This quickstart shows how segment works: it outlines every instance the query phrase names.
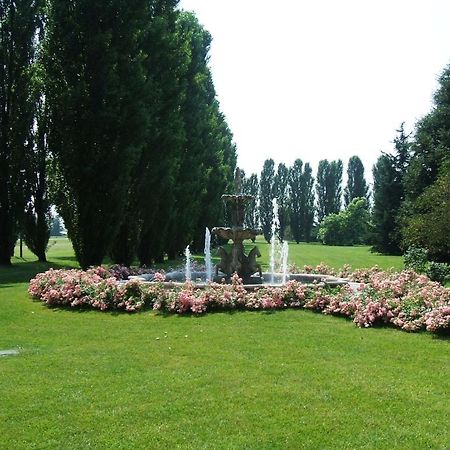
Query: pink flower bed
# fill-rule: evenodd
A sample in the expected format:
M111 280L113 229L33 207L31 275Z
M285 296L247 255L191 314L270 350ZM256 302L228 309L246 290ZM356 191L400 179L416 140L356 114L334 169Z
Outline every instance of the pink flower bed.
M305 308L328 314L349 317L358 327L369 327L380 324L388 324L407 331L427 330L433 332L449 331L450 327L450 290L412 271L395 272L384 272L377 268L355 271L348 278L360 285L356 291L349 286L333 288L316 285L304 285L292 280L279 287L261 287L251 291L246 290L237 275L233 276L231 284L211 283L206 289L197 289L193 283L187 283L180 287L168 289L164 286L164 273L156 274L156 283L150 285L132 281L121 284L105 268L94 268L85 272L78 270L53 270L37 275L30 283L29 294L50 306L87 307L102 310L120 310L134 312L147 307L162 312L182 314L188 313L201 314L212 311L235 310L270 310L292 308Z

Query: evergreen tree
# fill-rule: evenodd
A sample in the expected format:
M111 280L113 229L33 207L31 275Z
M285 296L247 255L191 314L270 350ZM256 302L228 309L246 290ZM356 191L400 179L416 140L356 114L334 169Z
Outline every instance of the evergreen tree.
M61 219L57 214L52 220L50 231L50 236L61 236L62 234L62 228Z
M439 78L439 86L433 97L434 102L434 106L431 112L418 122L412 146L412 152L404 182L406 191L406 196L409 200L413 201L419 197L427 187L434 183L437 178L441 166L450 154L450 65L448 65Z
M423 193L411 204L412 210L404 221L404 227L402 231L403 241L403 247L407 248L411 246L427 248L429 257L434 261L450 262L450 158L442 163L436 181L425 189Z
M396 254L400 253L400 243L401 239L399 227L400 208L405 198L404 185L404 178L408 165L410 148L409 137L405 134L403 124L402 124L394 140L394 154L383 154L378 160L373 170L374 181L373 196L374 203L372 214L372 219L374 228L373 233L373 249L380 252Z
M265 239L269 243L271 239L271 229L273 217L273 206L272 201L274 197L274 189L275 165L273 159L267 159L264 163L260 178L259 203L259 212L262 230Z
M319 162L317 177L316 188L318 205L317 214L320 223L323 219L323 218L332 213L338 213L341 207L342 187L342 178L343 166L341 160L328 162L326 159Z
M0 0L0 265L11 265L10 259L13 252L26 201L25 180L27 153L32 150L34 113L35 104L31 90L32 67L35 61L35 53L36 47L34 41L38 24L38 10L40 5L38 0L23 0L14 2L10 0Z
M344 191L344 200L346 208L351 202L355 198L364 198L368 199L368 187L366 181L364 177L364 167L361 160L358 156L352 156L349 160L347 171L348 178L347 185Z
M373 242L373 250L381 252L394 254L399 253L399 242L396 230L396 219L400 204L399 187L397 181L398 179L392 155L383 154L378 159L373 169L374 186L373 189L373 202L372 219L374 227Z
M285 238L285 235L288 224L290 206L289 205L289 171L285 164L280 163L276 174L274 178L274 183L273 187L274 193L274 198L276 198L278 206L278 210L279 226L277 232L279 238L282 242Z
M53 155L52 180L57 208L64 220L78 260L83 268L101 263L118 232L127 203L131 172L145 139L146 122L145 99L146 95L145 74L142 68L142 31L148 20L148 2L144 0L80 1L52 0L46 52L46 97L49 107L49 146Z

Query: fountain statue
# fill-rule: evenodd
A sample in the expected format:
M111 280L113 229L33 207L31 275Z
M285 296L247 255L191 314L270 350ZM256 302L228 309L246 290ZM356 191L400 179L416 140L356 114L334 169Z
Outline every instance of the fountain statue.
M248 281L258 271L260 281L262 277L261 267L255 259L261 255L257 247L253 247L247 255L245 254L243 241L247 239L254 240L257 235L261 234L260 230L244 228L245 205L255 198L251 195L246 195L242 193L242 184L241 180L240 169L236 167L234 185L235 183L235 194L225 194L221 197L231 208L232 227L216 227L212 229L212 233L224 239L233 241L230 253L223 246L219 248L218 253L221 259L216 268L216 277L219 273L219 270L229 278L235 272L242 278Z

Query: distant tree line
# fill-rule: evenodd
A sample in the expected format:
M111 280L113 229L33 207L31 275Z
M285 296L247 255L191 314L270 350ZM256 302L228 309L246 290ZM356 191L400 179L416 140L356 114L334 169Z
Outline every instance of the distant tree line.
M244 172L243 192L255 196L255 207L250 215L251 219L246 219L246 225L254 228L259 224L266 241L270 242L272 231L273 209L273 199L277 200L279 225L276 234L280 240L291 239L297 242L304 241L309 242L317 238L318 226L326 219L341 212L342 202L342 192L343 164L341 160L333 161L323 160L319 162L316 180L312 174L312 167L298 158L290 168L281 162L276 168L273 159L268 159L264 163L260 176L253 174L247 179ZM348 182L344 191L345 206L349 207L355 199L363 200L357 204L359 208L363 203L364 217L368 216L369 206L369 189L364 176L364 167L358 155L349 159L347 174ZM365 225L364 239L359 236L349 243L366 242L369 227Z
M220 195L231 189L237 154L231 133L217 101L208 61L211 36L198 22L194 15L177 9L177 0L115 0L109 1L23 0L16 2L0 0L0 264L9 266L18 234L22 235L30 249L43 261L50 233L52 203L63 220L80 265L84 267L99 264L108 254L114 262L128 264L137 256L142 265L179 255L187 244L200 250L205 225L223 222Z

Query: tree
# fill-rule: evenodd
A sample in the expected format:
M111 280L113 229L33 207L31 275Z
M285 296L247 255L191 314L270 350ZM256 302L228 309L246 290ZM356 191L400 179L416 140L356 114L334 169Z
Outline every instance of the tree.
M201 249L206 225L210 227L220 222L223 210L220 198L223 193L231 189L236 161L236 150L232 140L232 135L220 110L208 64L211 35L200 25L194 14L182 12L179 17L177 26L183 53L188 56L184 80L185 86L184 99L180 108L183 119L186 139L180 161L180 168L176 179L175 202L175 213L171 222L170 232L169 255L173 257L180 253L186 245L192 243L194 248Z
M372 219L374 227L373 242L373 250L384 253L399 253L398 237L396 231L396 218L400 204L399 187L397 181L397 175L392 156L383 153L378 159L373 168L373 176L374 180L373 193L373 202Z
M325 217L319 227L318 237L325 245L350 245L366 243L368 238L370 217L369 215L366 198L354 198L345 210L335 214L331 214Z
M405 174L408 166L410 147L409 136L405 134L403 124L402 124L394 140L394 154L382 154L373 168L374 185L373 190L373 199L374 201L372 215L373 227L373 249L378 252L397 254L401 253L400 246L401 241L399 220L400 220L400 208L405 199L404 182Z
M39 11L38 29L35 37L36 59L32 69L32 77L30 85L31 97L34 102L34 110L35 114L31 145L26 155L25 166L26 187L27 197L24 216L22 222L21 227L24 240L29 249L36 255L41 262L46 262L46 251L50 235L51 215L49 194L47 186L48 182L47 160L49 155L48 142L48 106L44 95L45 77L45 70L43 62L43 46L45 31L44 25L45 21L45 9Z
M52 0L46 52L46 97L49 107L49 146L52 153L52 182L57 209L63 218L78 260L83 268L101 263L118 232L127 203L131 171L140 153L145 137L147 115L145 108L146 87L142 61L141 31L148 19L147 2L143 0L82 1Z
M35 104L31 90L32 69L35 59L35 49L34 40L38 24L38 10L41 4L36 0L24 0L16 2L8 0L0 0L0 265L11 265L11 259L26 201L25 182L25 165L27 154L32 146L34 111Z
M341 188L343 167L341 160L328 162L326 159L319 162L316 185L317 199L318 203L317 216L320 223L323 219L323 218L330 214L339 212L341 207L342 187Z
M284 163L280 163L278 166L277 172L274 178L273 187L274 198L276 198L278 206L278 214L279 224L277 232L278 236L281 241L285 240L285 235L289 219L289 212L290 208L289 203L289 170Z
M259 205L259 212L262 230L265 239L269 243L271 239L271 229L273 217L273 206L272 201L274 197L274 184L275 168L274 170L275 162L271 159L267 159L264 163L260 178Z
M368 199L368 187L366 181L364 177L364 167L361 160L358 156L352 156L349 160L347 171L348 178L347 185L344 191L344 202L346 207L350 204L353 199L358 197L361 198L363 197Z
M407 248L413 246L426 248L431 259L437 261L450 262L450 159L446 159L442 164L436 181L425 189L415 202L410 205L413 209L409 215L405 218L402 231L403 243L403 248Z
M244 178L243 189L243 194L251 195L255 198L250 202L249 202L245 211L245 217L244 221L245 227L252 229L258 229L259 225L259 212L257 202L259 191L259 183L257 174L253 174L248 178Z
M133 171L133 177L136 181L131 190L129 210L136 211L133 216L138 221L130 224L126 216L122 226L127 232L129 244L128 255L132 254L135 244L140 263L148 265L155 261L162 261L170 241L169 228L175 214L176 204L176 184L185 147L185 130L181 107L185 94L185 82L187 66L187 52L178 33L177 24L179 13L175 8L178 1L172 0L153 1L149 20L145 30L143 48L146 55L144 66L148 96L145 106L149 120L147 136L139 162Z
M62 234L62 226L61 219L58 215L54 215L56 216L52 219L52 221L50 229L50 236L61 236Z
M413 144L412 142L412 154L407 169L404 181L407 199L413 201L419 197L425 189L436 181L440 168L450 153L450 65L448 65L439 78L439 86L433 97L434 103L433 110L417 123Z
M290 199L291 203L290 216L291 230L295 241L298 243L302 240L309 242L311 238L311 233L314 220L314 193L313 189L314 183L314 179L312 176L312 170L308 162L303 169L303 162L298 158L294 163L290 170L289 180L290 190Z

